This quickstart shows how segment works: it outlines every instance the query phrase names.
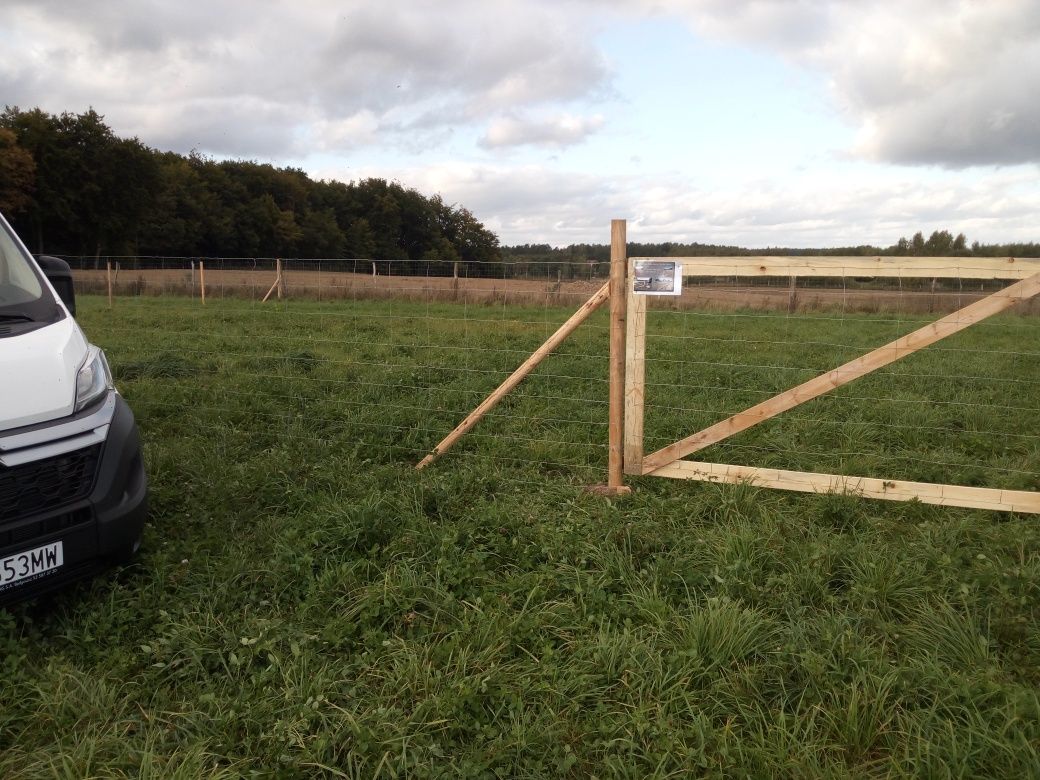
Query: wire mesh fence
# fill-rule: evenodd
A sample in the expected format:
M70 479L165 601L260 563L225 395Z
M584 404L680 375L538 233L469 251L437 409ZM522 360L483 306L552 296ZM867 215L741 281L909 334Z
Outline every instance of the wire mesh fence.
M927 278L917 276L913 258L885 268L888 278L869 278L860 270L844 273L839 266L825 285L813 279L805 289L789 284L787 305L709 311L651 301L640 326L645 344L644 430L646 455L641 472L700 479L761 478L762 483L795 490L844 485L881 497L917 495L921 500L998 508L1040 507L1035 491L1040 490L1040 429L1036 422L1038 372L1036 279L1025 278L1037 269L976 268L966 259ZM771 287L715 277L694 279L698 296L720 284L752 290ZM678 462L673 470L661 467L695 452L700 465ZM806 312L796 302L802 295L813 296ZM697 259L689 259L686 272L696 274ZM1011 275L1012 279L981 278L990 273ZM977 486L997 493L958 490Z
M963 468L1013 472L1009 467L994 465L1015 451L1034 464L1020 472L1031 476L1036 488L1036 444L1040 433L1035 426L1040 351L1028 348L1040 335L1035 317L1009 315L979 326L979 330L831 393L766 425L756 435L718 445L713 455L739 463L752 458L777 466L856 473L877 472L864 458L886 466L881 473L904 478L939 479L925 464L952 465L938 452L959 453ZM654 311L649 319L647 339L648 450L666 446L678 432L700 429L833 368L930 321L912 317L820 316L798 317L764 313L709 314L693 311Z
M294 438L356 449L363 460L415 464L604 282L591 267L584 278L563 280L558 272L535 278L508 267L461 263L444 266L350 260L304 261L168 258L69 258L89 331L107 348L117 378L142 418L174 416L183 403L204 411L216 436L254 438L258 448ZM478 457L494 464L513 464L589 482L601 477L606 455L607 322L597 314L454 450L453 457ZM275 286L279 264L283 283L263 302Z
M174 416L182 403L204 410L219 435L257 437L256 447L296 437L352 447L375 462L414 463L425 454L606 281L607 265L590 263L582 276L546 265L537 275L508 264L204 258L67 258L97 336L109 350L117 378L130 383L135 407L143 416ZM706 450L703 457L718 462L886 478L1040 490L1040 423L1037 419L1040 299L1036 298ZM852 272L840 275L785 277L699 276L686 280L681 295L650 299L646 328L646 452L710 425L999 290L1009 282L956 275L874 278ZM453 456L527 468L529 479L552 472L586 482L601 479L607 457L608 317L599 311L453 451Z
M209 298L262 299L277 277L279 263L285 267L281 294L299 300L371 299L576 306L588 298L609 274L609 263L591 261L585 264L540 262L536 269L526 262L375 261L368 259L314 259L63 256L75 272L77 288L83 293L106 294L110 281L115 296L201 296L203 275ZM1001 280L930 276L889 279L849 275L805 277L764 276L760 278L722 275L687 278L681 296L660 300L657 306L675 310L873 313L939 313L953 311L1006 285ZM1040 313L1040 302L1025 308L1032 313Z

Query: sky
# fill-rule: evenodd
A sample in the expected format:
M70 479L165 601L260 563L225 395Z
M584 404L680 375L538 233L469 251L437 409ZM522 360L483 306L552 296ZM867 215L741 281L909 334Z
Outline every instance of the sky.
M1040 0L269 0L0 0L0 104L57 112L96 109L119 136L136 136L149 147L302 168L315 179L385 178L467 208L506 243L609 243L609 220L627 218L629 240L734 244L747 247L889 245L918 231L948 230L982 242L1040 241Z

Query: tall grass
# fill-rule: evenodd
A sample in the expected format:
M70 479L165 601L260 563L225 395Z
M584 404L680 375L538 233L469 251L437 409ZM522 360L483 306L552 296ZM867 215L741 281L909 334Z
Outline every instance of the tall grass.
M606 320L598 317L459 447L430 469L415 473L413 463L563 318L564 310L368 302L265 307L230 301L204 309L185 300L119 300L114 311L85 296L81 319L108 357L143 430L154 505L141 554L132 565L39 602L0 612L4 705L0 710L0 775L7 777L875 777L1030 777L1040 765L1040 531L1031 517L643 478L625 500L603 500L582 489L603 477ZM1019 380L1013 401L978 384L975 406L956 413L970 446L952 442L953 411L935 420L924 403L898 419L874 401L845 398L780 433L764 429L733 457L751 453L808 466L892 467L969 479L974 466L938 468L934 463L973 451L973 463L1036 471L1036 446L998 446L988 431L1035 433L1035 422L1000 407L1036 405L1034 362L994 356L1030 322L1011 318L990 332L992 350L934 357L936 371ZM685 400L695 394L716 413L740 404L743 379L713 373L726 363L769 388L789 383L787 373L737 367L779 361L810 368L828 358L812 341L835 341L828 317L760 325L734 338L734 318L697 320L696 332L666 322L657 333L713 338L728 327L729 343L678 340L675 396L660 386L651 397L650 436L679 433L695 424ZM943 400L955 391L942 382L921 382L922 366L884 386L888 393ZM884 324L850 316L841 328L852 347L886 335ZM828 455L846 437L871 456ZM985 476L1028 488L1029 478L987 469ZM706 343L711 359L694 369Z

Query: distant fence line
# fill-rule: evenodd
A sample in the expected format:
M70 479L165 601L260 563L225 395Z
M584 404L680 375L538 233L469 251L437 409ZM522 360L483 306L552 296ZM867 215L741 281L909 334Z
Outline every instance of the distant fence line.
M597 264L590 265L583 278L565 278L562 267L546 274L522 275L488 263L421 264L414 261L374 261L366 259L281 260L277 258L65 257L71 267L78 292L119 296L180 296L201 298L204 268L207 301L229 298L262 300L271 290L280 266L283 270L279 293L291 300L399 300L485 304L520 303L530 305L573 306L588 298L603 281ZM953 311L1000 288L1001 281L951 278L791 277L748 278L734 274L688 279L681 296L653 300L652 308L722 311L749 310L803 312L819 311L932 313ZM1022 313L1040 314L1040 302L1034 300L1020 308ZM707 264L725 265L725 258L703 258Z
M162 270L187 268L202 261L207 268L250 271L274 270L278 261L297 271L327 271L379 276L467 277L474 278L521 278L581 280L591 278L606 279L610 263L598 261L534 261L506 259L490 261L422 259L330 258L241 257L106 255L93 256L73 255L54 255L68 262L74 270L103 270L109 262L125 270Z

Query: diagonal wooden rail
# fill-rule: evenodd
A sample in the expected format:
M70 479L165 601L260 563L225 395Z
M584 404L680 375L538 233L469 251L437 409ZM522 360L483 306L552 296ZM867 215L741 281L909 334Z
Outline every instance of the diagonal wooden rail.
M1040 273L1031 276L837 368L810 380L644 457L642 461L642 474L649 474L682 458L723 440L905 357L1040 293Z
M527 376L591 314L610 298L611 283L608 281L584 304L537 350L504 381L450 433L416 466L417 471L423 469L447 451L484 416Z

